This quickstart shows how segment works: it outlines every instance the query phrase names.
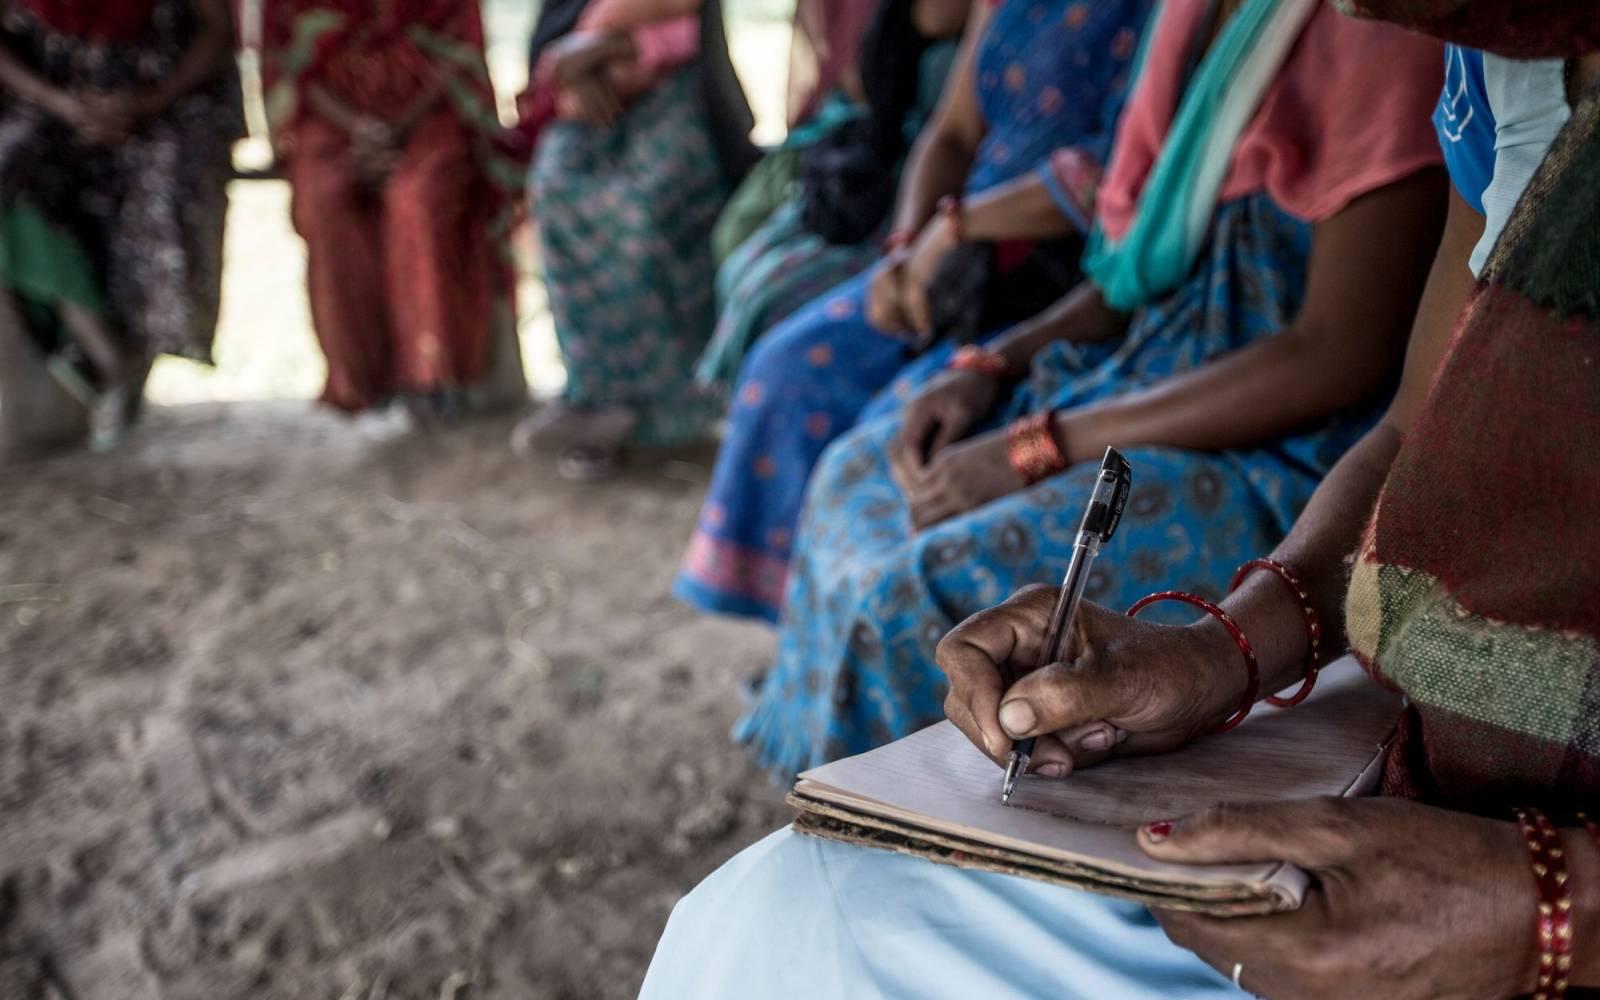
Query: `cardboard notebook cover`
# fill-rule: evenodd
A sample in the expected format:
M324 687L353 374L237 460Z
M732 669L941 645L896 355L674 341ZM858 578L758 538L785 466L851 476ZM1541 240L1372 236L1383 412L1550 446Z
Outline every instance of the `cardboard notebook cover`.
M1403 702L1377 685L1348 657L1325 668L1311 697L1294 709L1276 709L1262 703L1241 726L1162 756L1114 759L1060 781L1026 776L1008 807L999 802L1001 770L946 721L886 746L802 773L788 800L800 811L793 828L807 834L919 856L942 864L1002 872L1165 907L1228 915L1256 914L1298 908L1308 883L1305 873L1283 862L1220 866L1173 865L1149 859L1135 842L1136 827L1152 820L1186 815L1225 802L1273 801L1365 794L1375 787Z

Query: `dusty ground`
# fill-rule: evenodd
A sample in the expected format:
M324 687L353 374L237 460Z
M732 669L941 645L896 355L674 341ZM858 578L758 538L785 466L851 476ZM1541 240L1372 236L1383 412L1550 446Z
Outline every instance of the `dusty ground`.
M604 488L578 487L510 459L503 419L431 436L380 420L349 424L289 401L159 407L134 446L108 459L78 456L0 472L0 996L103 1000L258 998L631 998L671 903L706 871L784 818L778 794L726 740L739 675L765 662L771 642L764 630L698 618L665 593L706 477L705 455L647 466Z
M159 405L133 446L110 458L74 456L0 473L0 1000L230 1000L243 997L348 1000L632 997L671 903L707 870L786 818L778 794L725 739L738 705L736 681L771 655L765 630L700 619L665 594L707 477L708 454L655 463L604 489L583 489L511 459L504 419L430 437L378 419L351 424L310 410L322 373L303 297L303 250L289 227L282 183L234 184L217 369L167 359L158 364L148 394ZM781 131L787 30L753 0L730 6L735 53L769 140ZM496 78L506 97L517 89L530 6L521 0L486 3ZM532 275L524 284L524 352L531 384L547 393L562 380L540 289Z

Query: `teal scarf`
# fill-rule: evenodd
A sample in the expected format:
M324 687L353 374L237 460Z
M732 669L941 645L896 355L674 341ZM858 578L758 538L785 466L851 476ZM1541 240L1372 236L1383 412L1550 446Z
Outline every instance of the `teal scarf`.
M1112 308L1128 312L1176 289L1186 278L1205 243L1220 192L1232 162L1236 145L1321 0L1246 0L1218 36L1187 87L1157 159L1139 195L1134 223L1121 240L1113 242L1097 224L1090 236L1082 267ZM1135 72L1142 78L1152 39L1160 29L1159 23L1146 32ZM1133 87L1134 100L1139 100L1139 79Z

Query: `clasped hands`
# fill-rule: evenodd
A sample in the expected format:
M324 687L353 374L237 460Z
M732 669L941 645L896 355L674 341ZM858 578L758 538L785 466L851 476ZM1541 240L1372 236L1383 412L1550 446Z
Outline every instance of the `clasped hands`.
M156 112L152 101L147 95L94 91L72 93L62 92L54 97L47 109L70 126L84 144L111 148L130 138L142 120Z
M1307 870L1313 882L1301 908L1288 914L1223 919L1160 909L1154 913L1174 943L1195 952L1225 979L1241 963L1243 988L1259 996L1289 1000L1344 998L1399 1000L1498 1000L1532 991L1535 895L1524 846L1514 824L1392 799L1318 799L1223 808L1151 824L1138 833L1141 848L1163 861L1204 864L1286 861ZM1080 609L1071 659L1033 670L1056 598L1056 588L1032 587L962 623L942 640L936 657L950 684L945 714L981 751L1001 765L1014 738L1038 737L1029 771L1043 778L1064 778L1113 756L1168 752L1208 732L1237 707L1245 683L1233 641L1209 616L1195 626L1173 627L1140 622L1086 603ZM1001 679L1009 673L1021 678L1007 689Z
M918 531L1021 489L1026 484L1011 463L1003 429L965 438L969 431L989 416L1000 398L1001 386L990 376L973 371L953 370L941 375L907 405L901 429L889 450L891 475L907 500L912 525Z
M927 221L909 246L891 251L876 266L869 280L866 305L866 317L869 324L880 332L909 340L925 342L933 337L933 324L927 291L937 269L946 255L961 244L955 227L944 213L938 213Z

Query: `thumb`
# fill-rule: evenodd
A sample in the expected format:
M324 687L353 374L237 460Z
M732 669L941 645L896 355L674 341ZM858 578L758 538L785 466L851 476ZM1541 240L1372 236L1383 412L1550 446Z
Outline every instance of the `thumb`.
M1010 737L1020 738L1058 732L1100 720L1120 718L1127 713L1122 687L1112 675L1084 670L1083 660L1073 663L1054 662L1021 678L1009 688L1000 705L998 718Z
M1138 830L1139 845L1153 858L1176 863L1215 864L1286 862L1309 870L1329 867L1349 860L1355 852L1351 824L1344 815L1343 802L1335 799L1315 799L1290 802L1261 802L1218 806L1182 819L1154 821Z
M956 442L965 429L959 415L946 408L938 413L938 421L927 447L927 453L930 458Z

